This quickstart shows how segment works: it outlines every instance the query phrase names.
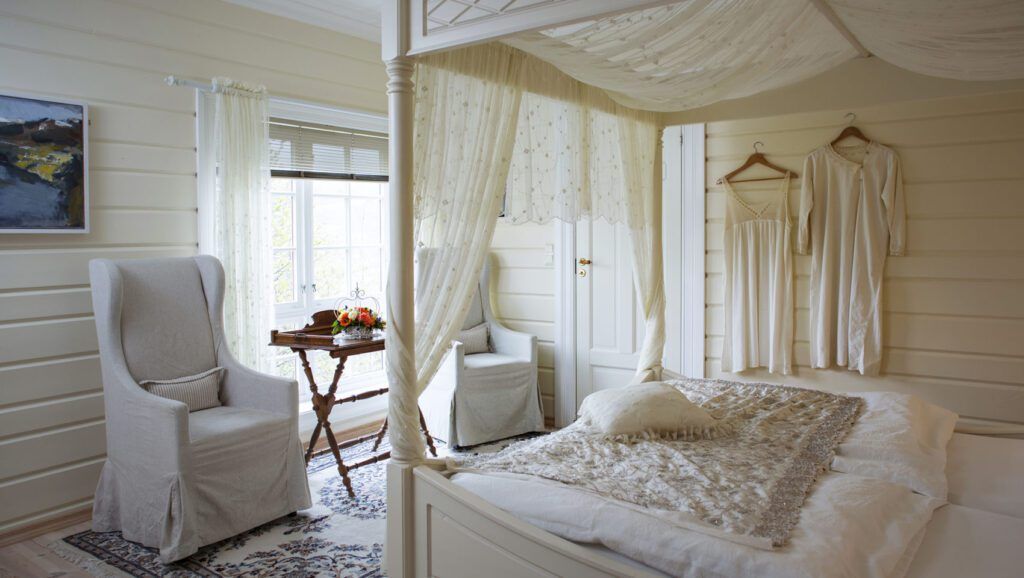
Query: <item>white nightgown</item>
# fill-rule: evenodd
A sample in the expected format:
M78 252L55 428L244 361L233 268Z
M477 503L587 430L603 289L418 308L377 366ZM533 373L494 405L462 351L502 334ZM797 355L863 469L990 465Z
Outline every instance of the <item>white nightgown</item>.
M877 375L882 357L882 278L887 254L902 255L905 244L905 209L899 157L892 149L873 142L837 148L827 145L812 152L805 161L797 231L797 252L811 255L809 343L811 367L826 368L834 363L867 375Z
M734 372L763 365L774 373L790 374L793 333L793 298L792 259L790 245L790 220L788 207L789 175L781 183L776 198L757 209L739 197L726 180L725 257L725 335L721 362L723 371Z

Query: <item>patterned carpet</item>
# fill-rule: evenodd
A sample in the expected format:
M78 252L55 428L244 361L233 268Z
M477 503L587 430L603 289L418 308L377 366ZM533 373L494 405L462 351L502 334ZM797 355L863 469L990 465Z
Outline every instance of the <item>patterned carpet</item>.
M99 533L88 531L70 535L48 547L95 576L175 577L237 577L278 576L301 577L326 576L370 578L384 576L381 568L385 530L386 497L385 492L385 465L380 463L355 470L350 475L357 498L350 498L345 490L331 454L313 458L308 468L310 487L314 506L295 515L278 519L246 533L203 548L191 557L169 565L160 563L156 550L123 540L119 532ZM343 458L349 463L369 455L372 441L343 451Z
M327 454L312 459L308 468L313 507L291 516L278 519L241 535L205 547L188 558L166 566L160 562L157 551L123 539L119 532L98 533L86 531L70 535L47 546L94 577L246 577L285 576L296 578L325 576L370 578L384 576L382 565L386 507L385 464L380 462L349 473L357 498L350 498L346 492L331 455ZM372 440L342 451L345 462L352 463L370 455ZM514 439L469 449L473 454L499 451ZM437 444L440 455L451 454L442 444Z

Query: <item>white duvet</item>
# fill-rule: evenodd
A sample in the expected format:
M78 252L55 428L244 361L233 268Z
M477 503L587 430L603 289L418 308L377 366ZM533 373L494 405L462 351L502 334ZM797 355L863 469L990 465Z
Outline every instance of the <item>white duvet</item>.
M846 448L857 455L856 462L847 462L851 469L865 474L831 472L821 477L806 500L788 546L769 551L741 545L680 528L654 516L616 504L602 497L520 475L459 473L451 481L524 520L564 538L578 542L598 544L648 566L676 576L721 576L808 577L835 576L897 578L905 574L934 510L946 502L942 499L917 493L913 489L924 489L918 480L934 481L937 439L944 466L945 442L953 431L947 415L914 398L895 394L872 394L871 406L879 410L865 413L853 432ZM861 452L857 440L867 440L887 452Z

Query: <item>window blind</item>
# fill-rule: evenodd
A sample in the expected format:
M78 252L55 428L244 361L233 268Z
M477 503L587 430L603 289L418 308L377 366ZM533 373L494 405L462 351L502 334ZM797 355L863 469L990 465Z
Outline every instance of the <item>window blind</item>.
M273 175L280 176L315 178L336 178L366 180L387 180L388 168L388 140L385 134L276 118L271 118L269 127L270 141L270 167Z

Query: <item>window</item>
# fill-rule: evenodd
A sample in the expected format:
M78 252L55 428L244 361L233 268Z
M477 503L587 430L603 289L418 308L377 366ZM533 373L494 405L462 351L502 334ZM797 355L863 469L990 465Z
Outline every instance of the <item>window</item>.
M382 134L276 118L272 118L270 127L273 265L276 327L290 329L303 327L314 312L334 308L358 288L384 308L386 266L387 138ZM347 364L339 389L378 385L384 381L382 352L353 357ZM279 375L296 378L305 388L306 380L296 355L284 349L276 349L274 365ZM337 362L321 352L311 352L310 361L318 385L325 386L331 381ZM308 396L301 396L308 408Z

